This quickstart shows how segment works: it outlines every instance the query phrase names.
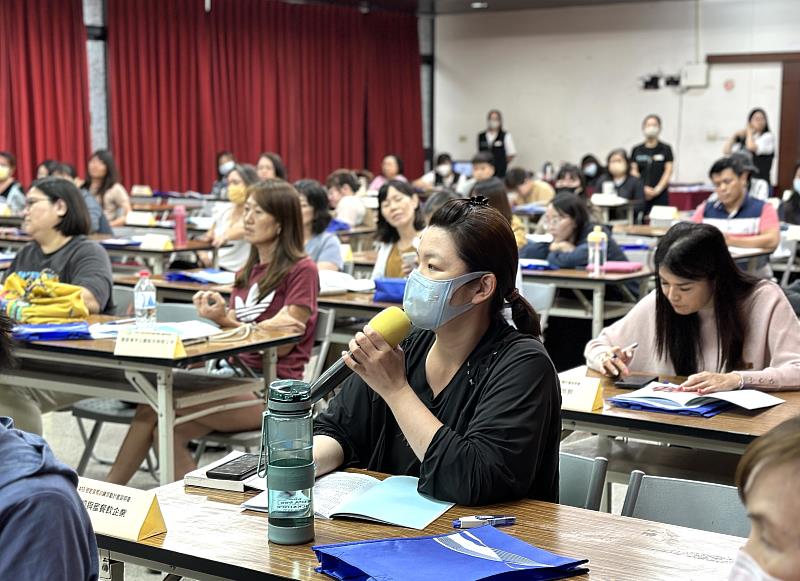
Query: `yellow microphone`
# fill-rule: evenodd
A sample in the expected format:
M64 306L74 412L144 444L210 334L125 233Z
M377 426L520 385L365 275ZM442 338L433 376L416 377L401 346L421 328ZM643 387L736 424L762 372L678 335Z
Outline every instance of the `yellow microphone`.
M368 324L373 329L393 348L397 347L411 331L411 321L404 311L398 307L394 306L385 309L373 317ZM354 372L344 363L344 359L340 358L317 379L310 387L310 401L316 402L338 386Z

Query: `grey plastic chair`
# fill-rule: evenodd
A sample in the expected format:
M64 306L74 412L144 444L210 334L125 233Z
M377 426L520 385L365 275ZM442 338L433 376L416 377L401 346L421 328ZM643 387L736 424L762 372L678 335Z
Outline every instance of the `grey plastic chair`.
M133 287L125 286L118 286L116 285L112 287L112 299L114 306L114 314L118 316L132 316L133 312L133 302L134 298Z
M543 333L546 329L550 310L554 303L556 293L556 289L555 285L530 282L523 282L522 294L534 308L540 316L540 322Z
M335 309L327 308L319 308L314 343L310 359L306 366L304 380L308 383L313 383L321 374L324 369L331 342L330 338L335 324ZM261 440L261 429L241 432L213 432L195 440L198 444L194 457L196 462L200 460L208 444L213 443L229 449L240 448L249 453L253 449L259 449ZM315 413L319 408L315 406Z
M111 400L94 398L82 400L72 406L72 415L76 418L84 444L84 449L77 470L79 474L83 475L89 460L92 459L101 464L111 464L109 460L98 457L93 451L104 423L115 423L130 426L136 407L117 400ZM157 308L157 320L163 322L179 322L193 320L199 320L210 323L207 319L200 318L193 304L167 303L158 303ZM129 287L114 286L113 291L115 311L118 315L129 314L133 300L133 290ZM156 479L157 461L151 460L149 452L146 458L147 470ZM90 433L88 432L82 420L90 420L95 422Z
M164 322L175 323L195 320L213 324L210 320L200 317L196 308L193 304L185 303L157 303L157 322Z
M607 459L603 457L589 458L568 453L561 452L559 456L559 503L565 505L597 511L600 507L608 463Z
M737 489L731 486L687 480L652 476L647 476L641 470L632 471L621 515L724 534L745 537L749 536L750 524L746 511L739 498Z

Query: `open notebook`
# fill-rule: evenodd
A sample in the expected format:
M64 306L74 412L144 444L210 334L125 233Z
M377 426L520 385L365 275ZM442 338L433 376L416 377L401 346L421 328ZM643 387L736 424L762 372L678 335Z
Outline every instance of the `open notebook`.
M695 392L687 392L663 390L655 390L656 387L675 388L672 384L656 382L652 382L645 387L625 395L620 395L609 399L612 403L626 407L639 407L643 409L681 413L682 412L701 411L711 404L720 404L726 407L730 404L749 410L761 409L784 403L784 400L764 392L750 389L721 392L705 395L700 395ZM712 411L719 411L717 407Z
M356 518L422 530L449 509L454 503L439 501L423 495L417 491L418 478L409 476L391 476L382 481L368 475L340 472L336 472L319 478L316 482L313 491L314 506L316 515L323 518L344 517ZM241 504L246 509L264 512L268 511L268 492L264 492Z

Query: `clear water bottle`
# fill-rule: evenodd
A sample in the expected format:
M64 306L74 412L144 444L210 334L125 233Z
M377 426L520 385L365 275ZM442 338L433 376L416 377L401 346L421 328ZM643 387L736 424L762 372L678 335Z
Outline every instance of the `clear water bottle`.
M152 327L156 322L156 313L157 309L156 294L156 288L150 278L150 273L146 269L139 272L139 280L134 288L134 306L136 326L142 328Z
M589 275L592 277L600 277L604 275L607 258L607 250L608 238L604 230L600 225L596 225L591 233L587 236L588 252L588 261Z
M285 545L302 544L314 539L314 513L312 492L314 483L314 468L312 447L313 437L312 415L308 383L296 380L277 380L270 384L267 410L263 414L262 445L261 456L266 449L266 469L268 496L268 541ZM258 469L261 475L261 461Z

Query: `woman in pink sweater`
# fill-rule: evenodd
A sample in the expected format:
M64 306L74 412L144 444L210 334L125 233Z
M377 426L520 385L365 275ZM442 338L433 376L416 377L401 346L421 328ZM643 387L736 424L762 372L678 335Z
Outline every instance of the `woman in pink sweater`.
M656 289L639 302L623 319L604 329L598 337L587 344L585 354L588 366L612 377L628 375L631 370L669 375L689 376L680 389L704 394L747 387L765 390L800 389L800 323L780 288L772 282L755 279L735 266L720 230L710 225L682 223L671 228L660 242L655 254ZM636 352L625 351L619 346L639 343Z

